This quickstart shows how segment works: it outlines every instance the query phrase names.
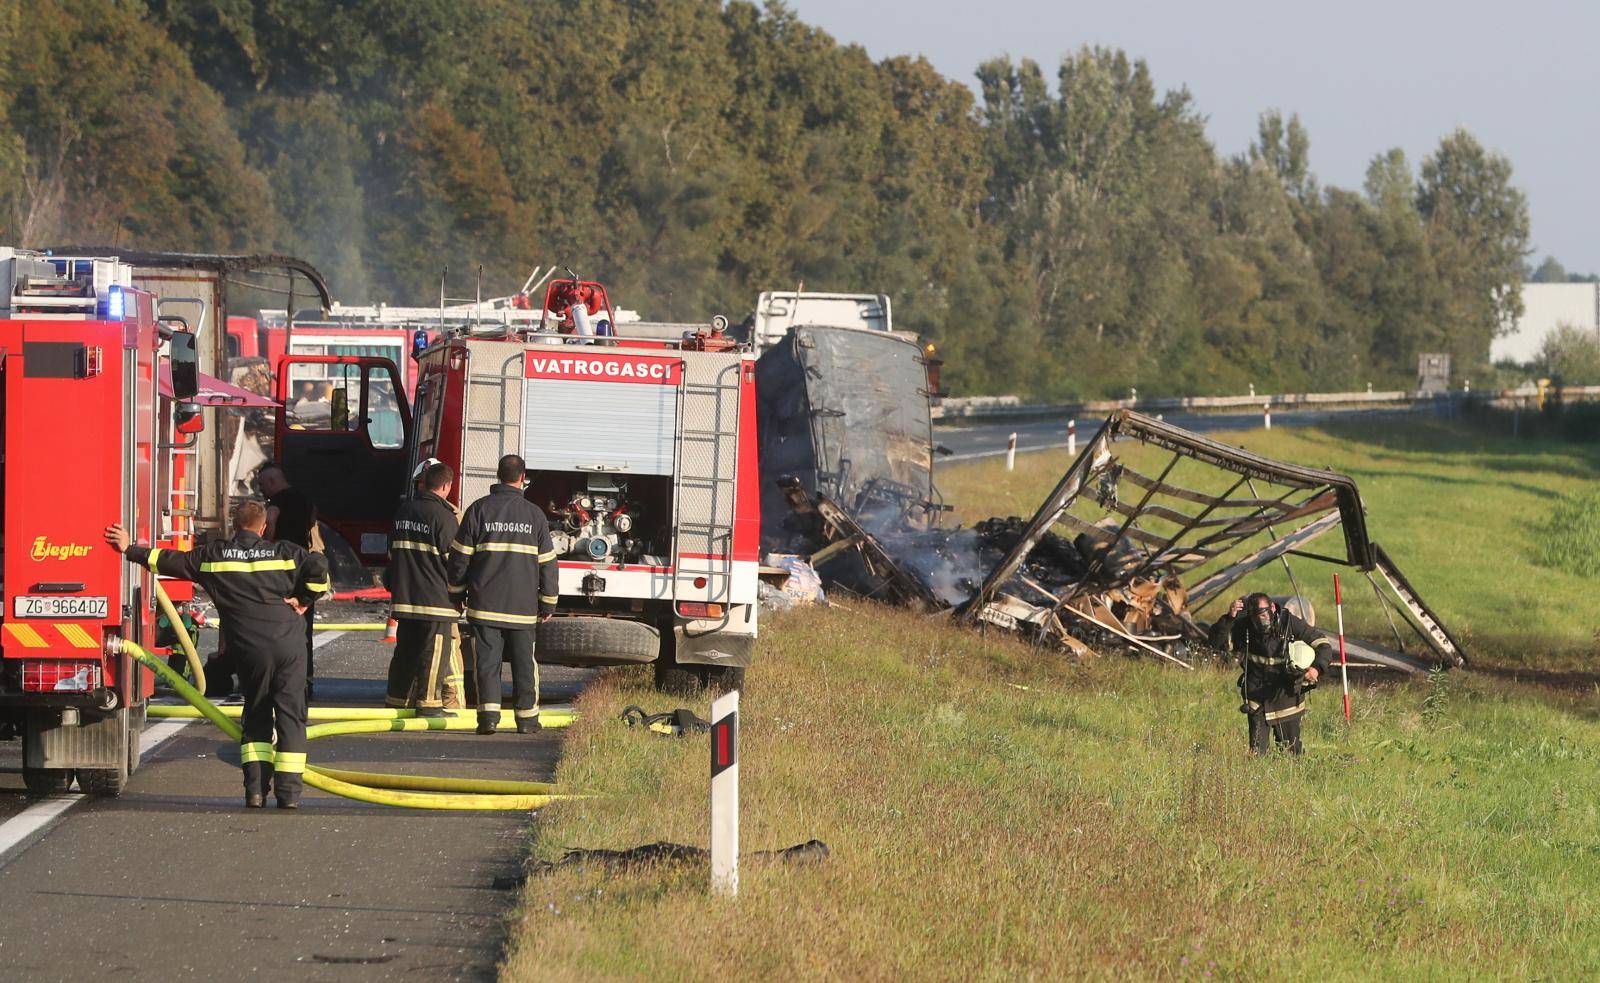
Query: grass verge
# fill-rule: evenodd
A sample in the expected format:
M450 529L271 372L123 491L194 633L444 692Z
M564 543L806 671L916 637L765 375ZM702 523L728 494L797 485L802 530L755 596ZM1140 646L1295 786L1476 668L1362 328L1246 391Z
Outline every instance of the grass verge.
M1600 972L1600 726L1576 695L1532 699L1510 685L1467 674L1362 688L1351 733L1338 721L1336 693L1314 693L1305 759L1248 757L1231 673L1205 669L1192 673L1116 658L1083 662L861 603L776 616L764 627L762 656L744 691L742 773L744 849L776 848L820 836L834 857L815 868L745 867L737 901L709 897L703 870L658 868L624 873L569 869L530 880L514 916L507 979L833 977L994 978L1023 976L1248 977L1268 976L1591 977ZM625 847L661 840L706 843L706 739L669 739L625 728L615 716L626 703L667 708L641 672L607 674L578 703L585 716L569 733L559 781L608 793L606 798L557 804L540 815L535 852L550 859L569 847Z

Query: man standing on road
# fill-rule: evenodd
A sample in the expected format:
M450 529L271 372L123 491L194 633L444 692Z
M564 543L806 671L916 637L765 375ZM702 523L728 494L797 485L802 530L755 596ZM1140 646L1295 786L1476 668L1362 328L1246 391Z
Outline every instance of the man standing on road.
M444 717L446 705L460 707L463 670L454 628L460 613L448 590L446 559L458 528L457 516L447 500L455 475L449 466L430 458L421 466L414 497L402 504L394 519L389 546L390 560L386 577L392 600L392 612L398 624L396 643L388 674L387 705L395 707L416 707L418 717Z
M1247 714L1251 751L1264 754L1273 745L1301 755L1301 718L1308 708L1305 694L1314 687L1322 674L1328 671L1331 642L1296 615L1275 605L1266 594L1258 593L1233 601L1227 614L1218 620L1209 633L1213 647L1239 654L1242 671L1240 680L1244 701L1241 710Z
M317 528L317 512L314 502L303 492L291 486L282 468L276 464L267 464L257 472L257 483L267 502L265 539L293 543L308 551L323 553L324 549ZM306 699L308 704L313 697L314 653L314 605L307 605L304 614L304 625L306 656Z
M536 624L553 616L559 593L557 556L543 512L524 497L525 463L519 455L502 456L497 469L498 484L491 486L489 494L471 504L465 511L448 559L449 589L452 598L462 601L474 643L479 701L477 734L495 734L500 708L502 652L508 657L512 667L515 716L518 734L538 732L538 676L534 653Z
M266 510L259 502L244 502L234 512L234 536L185 552L131 545L128 531L119 525L107 526L104 540L129 561L164 576L192 581L202 586L220 611L225 648L236 661L245 693L240 751L247 808L261 808L269 789L275 792L280 808L299 808L306 755L305 655L301 627L303 613L317 597L330 589L325 558L291 543L265 540ZM276 729L276 750L271 742Z

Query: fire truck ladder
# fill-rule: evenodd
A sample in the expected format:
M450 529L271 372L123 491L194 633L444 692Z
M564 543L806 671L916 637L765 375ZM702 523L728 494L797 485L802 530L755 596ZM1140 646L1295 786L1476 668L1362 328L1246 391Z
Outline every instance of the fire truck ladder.
M742 363L737 361L718 371L714 382L690 382L687 364L681 389L674 486L674 515L678 517L673 550L674 577L706 578L705 601L727 605L731 596L733 526L737 512L736 491L736 467ZM684 506L689 502L706 507L684 520ZM710 423L710 428L687 425L691 423Z

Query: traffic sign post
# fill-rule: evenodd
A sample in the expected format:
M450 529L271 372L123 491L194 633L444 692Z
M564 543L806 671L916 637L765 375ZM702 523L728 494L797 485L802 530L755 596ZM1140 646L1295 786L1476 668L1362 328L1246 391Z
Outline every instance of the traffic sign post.
M711 833L710 854L711 885L713 892L735 897L738 887L738 714L739 692L734 690L716 699L711 707L710 756Z

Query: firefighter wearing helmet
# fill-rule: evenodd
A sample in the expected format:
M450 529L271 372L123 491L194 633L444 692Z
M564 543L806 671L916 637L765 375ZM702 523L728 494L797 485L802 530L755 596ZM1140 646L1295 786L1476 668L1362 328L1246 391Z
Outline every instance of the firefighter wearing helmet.
M260 503L246 501L235 510L233 537L184 552L130 544L129 532L120 525L107 526L104 540L129 561L160 575L195 582L205 590L221 614L224 647L237 662L244 690L240 755L243 769L246 807L261 808L270 789L281 808L299 808L306 757L306 654L303 617L314 601L331 590L325 556L285 541L265 540L266 510Z
M1306 695L1328 669L1331 642L1294 613L1273 603L1266 594L1258 593L1233 601L1228 612L1214 624L1210 634L1212 646L1238 654L1242 669L1239 681L1244 701L1240 709L1247 715L1251 752L1264 754L1274 744L1295 754L1302 753L1301 718L1307 710Z
M538 732L538 669L533 656L537 624L553 616L559 595L557 555L543 511L525 498L526 470L523 458L514 454L501 457L497 470L498 483L465 510L448 559L449 593L463 608L474 643L479 704L477 734L494 734L500 713L501 661L508 657L512 668L516 730L523 734Z

